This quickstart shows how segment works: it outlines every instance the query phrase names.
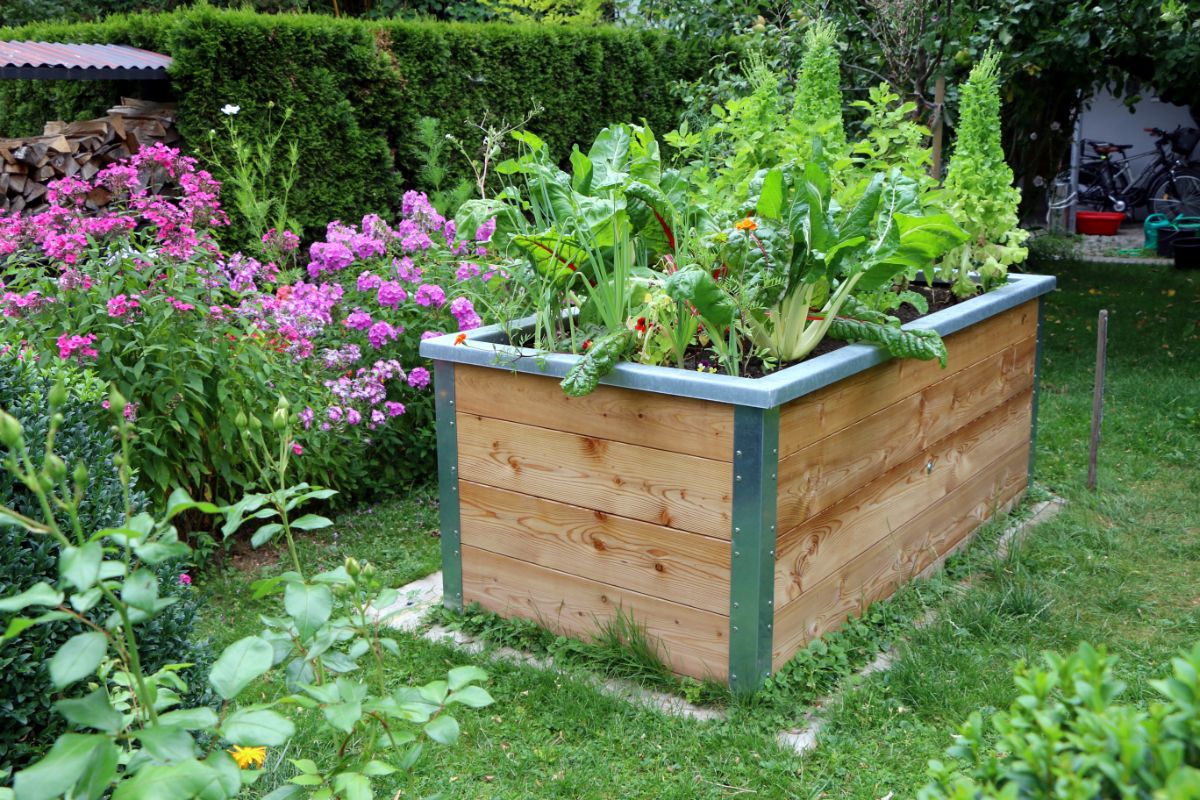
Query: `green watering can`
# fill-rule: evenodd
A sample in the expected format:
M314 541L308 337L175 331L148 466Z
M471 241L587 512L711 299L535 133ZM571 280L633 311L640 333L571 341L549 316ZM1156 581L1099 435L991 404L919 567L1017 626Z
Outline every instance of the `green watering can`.
M1157 250L1160 231L1165 228L1170 228L1174 227L1172 222L1166 215L1159 213L1150 214L1145 220L1143 226L1145 239L1144 248L1148 250Z

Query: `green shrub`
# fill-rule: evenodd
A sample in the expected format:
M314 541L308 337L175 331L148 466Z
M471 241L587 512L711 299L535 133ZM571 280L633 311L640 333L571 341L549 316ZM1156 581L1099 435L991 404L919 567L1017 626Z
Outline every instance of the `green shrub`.
M1200 798L1200 645L1172 661L1172 676L1151 684L1165 700L1144 709L1115 703L1126 685L1114 676L1115 659L1085 644L1067 658L1047 653L1044 668L1018 665L1015 682L1020 694L1007 712L995 713L988 731L979 712L971 715L948 752L953 763L930 762L931 784L918 795L923 800L968 800L1034 798Z
M88 484L80 510L80 522L86 531L115 526L123 520L125 499L113 462L115 443L108 429L108 414L101 405L106 389L96 378L68 364L58 363L47 369L23 362L8 354L0 357L0 405L22 423L29 437L31 458L40 462L48 422L46 398L54 379L65 377L70 398L62 411L64 419L55 439L55 450L70 466L81 461L89 466ZM46 662L67 638L81 631L77 623L58 623L39 626L0 648L0 719L0 773L7 767L17 768L41 754L62 729L62 718L54 709ZM166 663L197 663L196 676L210 660L205 643L192 640L194 619L200 602L189 587L177 585L182 564L163 564L158 571L163 593L176 592L181 600L141 628L146 664L155 669ZM35 536L15 526L0 526L0 596L15 594L42 580L53 580L58 573L55 543L48 537ZM32 494L13 480L8 472L0 469L0 503L33 518L41 518L41 510ZM132 500L140 508L144 503L144 497L135 493ZM0 628L7 627L6 615L0 615ZM0 458L8 454L0 447Z
M369 212L387 214L399 207L401 186L421 189L420 166L410 155L419 148L420 118L438 117L444 130L470 145L481 138L476 124L488 118L518 120L539 104L544 110L529 126L547 141L555 158L565 159L573 143L588 142L610 121L642 118L661 132L673 127L681 107L668 90L673 81L698 78L719 43L704 37L683 41L667 33L614 28L491 23L482 24L336 19L321 15L274 15L202 7L162 14L115 15L93 24L44 23L0 30L0 38L128 44L170 54L175 59L170 90L179 104L178 127L193 150L208 145L210 129L218 129L224 104L240 105L247 138L261 142L269 132L251 130L250 124L267 125L266 103L295 110L287 131L299 148L302 177L288 203L309 237L318 237L330 219L356 219ZM97 117L131 88L122 82L0 81L0 136L39 134L46 119ZM462 159L452 159L448 184L468 173Z

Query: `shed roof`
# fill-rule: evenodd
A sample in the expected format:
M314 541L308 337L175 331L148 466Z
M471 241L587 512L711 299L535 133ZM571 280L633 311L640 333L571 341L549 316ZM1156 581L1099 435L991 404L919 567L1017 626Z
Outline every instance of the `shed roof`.
M105 44L76 44L23 41L0 41L0 78L103 80L138 79L166 79L172 57L125 45Z

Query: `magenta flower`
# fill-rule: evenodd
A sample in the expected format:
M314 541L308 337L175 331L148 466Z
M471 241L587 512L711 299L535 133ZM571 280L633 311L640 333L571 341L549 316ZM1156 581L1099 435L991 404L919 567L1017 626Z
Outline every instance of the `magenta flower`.
M428 386L430 382L430 375L427 369L423 367L416 367L408 371L407 382L410 387L415 388L422 389Z
M397 281L387 281L380 284L377 298L380 305L388 307L396 307L407 299L407 293Z
M445 304L445 291L439 286L432 284L422 284L417 291L414 299L417 304L426 307L430 307L439 308Z
M97 358L98 352L90 346L96 339L96 334L72 335L64 333L56 340L59 348L59 357L64 360L75 358L81 362L86 358Z
M191 576L186 573L180 573L177 579L179 584L182 585L188 586L192 585L192 580Z
M383 282L382 278L369 271L364 271L358 276L357 283L357 288L359 292L364 292L379 288Z
M291 448L294 455L299 456L303 454L304 450L302 446L299 443L293 442Z

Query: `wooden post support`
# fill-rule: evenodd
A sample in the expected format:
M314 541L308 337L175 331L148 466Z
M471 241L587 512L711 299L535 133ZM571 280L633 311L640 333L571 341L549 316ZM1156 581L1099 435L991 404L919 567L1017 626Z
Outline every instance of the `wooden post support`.
M941 76L936 79L933 117L931 126L932 154L931 174L934 179L940 182L942 178L942 161L944 121L944 107L946 86L945 77Z
M1095 491L1097 483L1097 462L1103 413L1103 401L1106 367L1108 312L1105 308L1099 312L1097 332L1097 348L1090 443L1088 465L1087 488Z

